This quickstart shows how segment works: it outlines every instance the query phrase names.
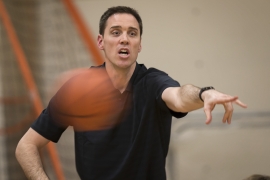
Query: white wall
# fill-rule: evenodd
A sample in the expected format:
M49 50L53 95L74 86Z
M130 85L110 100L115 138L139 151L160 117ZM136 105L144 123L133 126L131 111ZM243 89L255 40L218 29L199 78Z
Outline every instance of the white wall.
M143 39L142 43L143 49L138 59L138 63L143 63L150 67L155 67L165 71L182 84L191 83L201 87L211 85L220 91L239 96L241 100L248 104L248 109L244 110L240 108L236 107L236 112L269 112L270 108L270 97L269 93L270 87L270 49L270 25L269 21L270 13L270 0L206 0L202 1L198 0L139 0L135 1L113 0L75 0L76 4L90 29L91 29L97 37L99 18L106 9L112 6L123 5L130 6L138 10L143 20L144 28ZM223 107L218 107L214 112L221 112Z

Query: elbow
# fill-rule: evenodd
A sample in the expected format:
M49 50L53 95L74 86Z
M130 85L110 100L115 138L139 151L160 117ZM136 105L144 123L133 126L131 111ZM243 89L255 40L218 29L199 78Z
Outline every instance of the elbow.
M175 108L177 112L187 113L190 112L190 109L189 109L181 104L177 104L176 106L175 104Z
M20 162L20 159L28 153L26 152L32 152L31 150L34 148L29 145L25 143L21 140L20 140L15 150L15 156L18 162Z
M176 112L180 112L185 113L189 112L189 110L185 104L181 99L181 98L178 97L177 99L176 97L174 103L171 103L169 107L170 109Z
M15 156L18 161L20 156L21 152L21 149L23 149L22 146L22 144L20 140L15 150Z

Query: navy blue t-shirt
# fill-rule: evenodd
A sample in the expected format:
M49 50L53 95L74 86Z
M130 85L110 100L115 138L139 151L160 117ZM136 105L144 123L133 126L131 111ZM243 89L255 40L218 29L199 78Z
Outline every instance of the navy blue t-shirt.
M161 97L163 91L169 87L178 87L181 85L163 72L153 68L147 69L143 64L136 64L136 68L130 80L128 87L121 95L121 100L123 104L129 104L128 108L123 111L121 123L110 129L106 130L83 132L74 132L75 138L76 168L81 179L86 180L121 180L125 179L134 180L166 180L165 163L169 145L172 116L179 118L183 117L188 113L174 112L169 109ZM47 109L45 109L31 127L44 137L56 143L66 128L57 125L52 119Z

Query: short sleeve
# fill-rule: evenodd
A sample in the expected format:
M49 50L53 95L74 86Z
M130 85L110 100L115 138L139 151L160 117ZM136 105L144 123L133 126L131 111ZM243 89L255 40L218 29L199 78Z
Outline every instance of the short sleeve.
M56 143L57 142L58 142L62 134L66 129L68 127L64 127L59 125L54 122L49 114L47 109L44 109L37 119L36 120L31 126L32 130L33 128L34 130L45 138Z
M164 110L169 110L172 116L176 117L177 118L181 118L187 115L187 113L180 112L176 112L169 109L166 104L163 100L162 98L162 94L165 89L169 87L180 87L180 83L177 81L173 79L167 74L164 72L158 70L155 72L151 72L153 73L148 74L147 80L148 86L148 92L152 95L154 95L159 107Z

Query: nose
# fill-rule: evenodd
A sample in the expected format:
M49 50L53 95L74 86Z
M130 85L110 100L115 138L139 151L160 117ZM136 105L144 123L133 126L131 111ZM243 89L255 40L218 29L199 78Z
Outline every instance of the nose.
M120 40L120 43L126 45L130 42L129 41L126 33L123 33Z

